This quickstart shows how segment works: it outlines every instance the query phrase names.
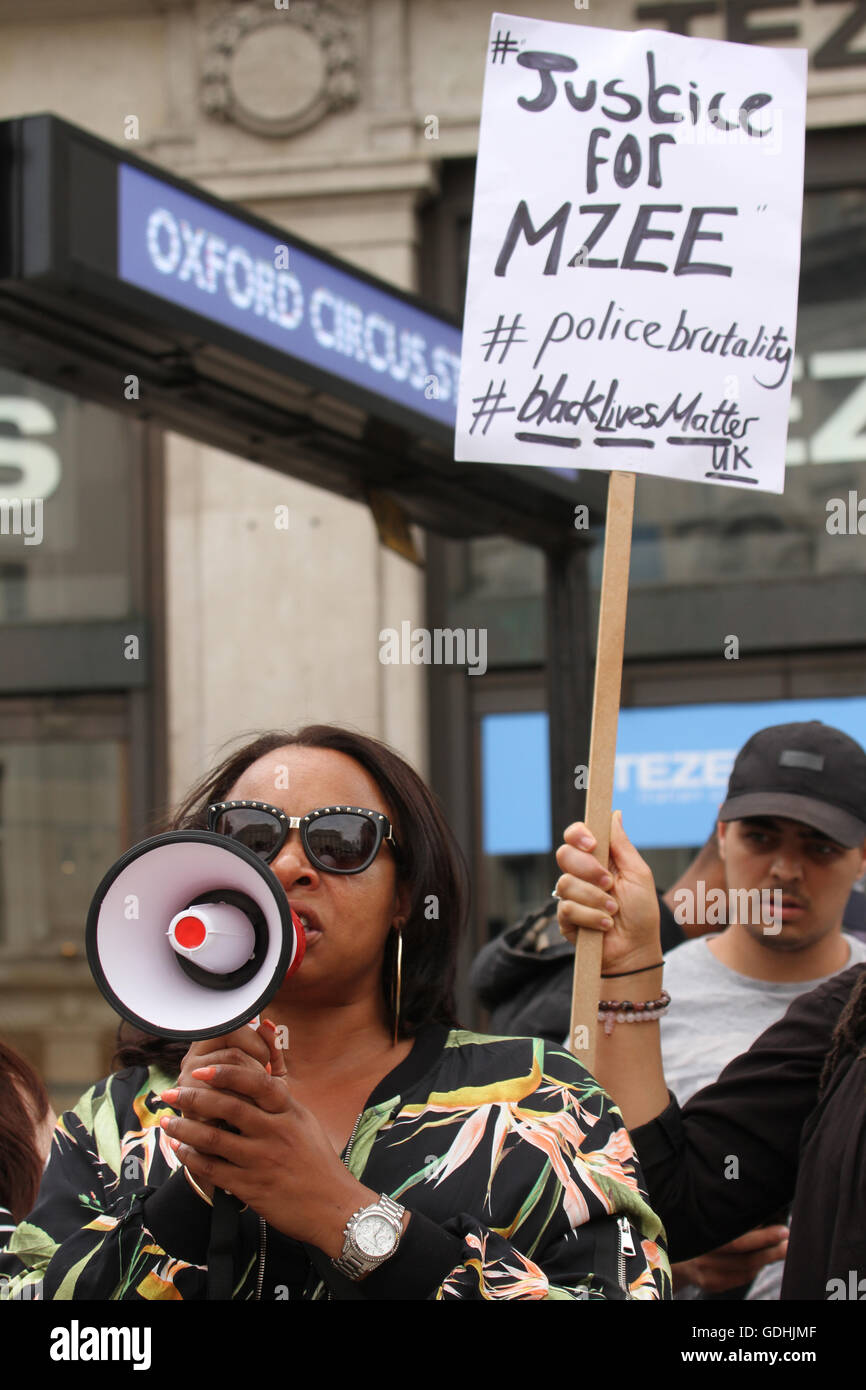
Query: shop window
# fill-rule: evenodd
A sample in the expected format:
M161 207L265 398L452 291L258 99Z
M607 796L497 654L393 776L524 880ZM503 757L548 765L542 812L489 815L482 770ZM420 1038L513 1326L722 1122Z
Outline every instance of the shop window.
M133 486L131 465L140 448L140 427L122 415L6 369L0 369L0 623L15 624L120 618L132 612Z

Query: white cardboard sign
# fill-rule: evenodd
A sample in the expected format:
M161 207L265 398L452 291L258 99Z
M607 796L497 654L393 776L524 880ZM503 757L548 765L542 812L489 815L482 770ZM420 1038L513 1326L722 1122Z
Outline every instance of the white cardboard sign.
M804 50L755 47L652 31L621 32L493 14L487 55L463 337L455 457L464 460L627 471L782 492L795 334L802 200L807 56Z

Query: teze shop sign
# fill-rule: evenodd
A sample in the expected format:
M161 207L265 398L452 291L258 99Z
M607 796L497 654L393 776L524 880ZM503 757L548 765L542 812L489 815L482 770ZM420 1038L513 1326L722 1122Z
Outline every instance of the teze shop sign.
M635 23L667 28L671 32L687 36L695 35L696 22L717 16L722 20L720 36L729 41L752 44L774 44L791 41L798 46L809 46L810 66L817 70L866 66L866 0L812 0L811 4L797 4L797 0L663 0L659 3L640 4L629 11ZM814 14L813 7L832 5L833 20ZM770 15L779 10L784 11L784 22L774 22ZM798 13L792 22L791 11ZM817 31L822 40L816 44Z

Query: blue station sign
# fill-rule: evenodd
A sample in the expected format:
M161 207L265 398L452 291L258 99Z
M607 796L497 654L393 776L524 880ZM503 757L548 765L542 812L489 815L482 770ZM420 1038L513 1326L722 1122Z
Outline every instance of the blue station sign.
M118 275L128 283L287 354L296 359L452 428L455 422L461 336L459 328L297 246L289 236L281 239L130 165L122 163L118 172Z

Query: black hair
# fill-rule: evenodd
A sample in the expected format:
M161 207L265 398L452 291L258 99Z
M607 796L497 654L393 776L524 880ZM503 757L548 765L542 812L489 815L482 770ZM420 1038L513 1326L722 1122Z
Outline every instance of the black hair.
M830 1084L843 1057L849 1051L856 1052L858 1059L866 1054L866 1046L857 1048L866 1033L866 968L864 966L839 1017L831 1039L831 1044L825 1059L819 1083L819 1096L823 1096Z
M49 1110L49 1101L44 1085L31 1065L14 1049L0 1041L0 1204L10 1211L15 1222L21 1222L35 1204L43 1169L43 1157L37 1142L37 1126L42 1124Z
M316 723L293 733L278 729L262 733L232 753L194 785L176 811L158 829L207 829L207 805L223 800L242 774L259 758L284 746L326 749L348 755L372 776L392 812L393 831L401 852L396 860L398 881L409 887L410 901L403 934L399 1035L411 1038L426 1024L436 1022L450 1026L455 1023L454 984L459 936L468 914L468 876L465 859L435 797L412 767L385 743L351 729ZM134 1034L125 1023L119 1031L115 1066L156 1065L176 1073L188 1048L186 1043ZM390 1029L394 1024L393 982L395 970L396 935L392 931L387 938L382 967L382 985Z

